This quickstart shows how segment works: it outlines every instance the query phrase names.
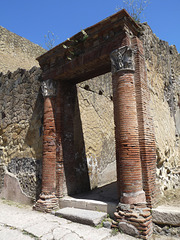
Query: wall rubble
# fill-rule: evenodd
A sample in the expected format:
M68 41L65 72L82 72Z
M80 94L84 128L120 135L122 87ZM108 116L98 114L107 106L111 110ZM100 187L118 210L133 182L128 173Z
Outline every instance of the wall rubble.
M12 73L10 71L6 75L0 74L0 104L1 108L0 117L0 135L1 157L1 169L6 168L6 170L15 175L19 180L22 190L30 197L35 199L37 194L40 192L41 180L42 144L42 131L43 101L42 97L39 93L40 82L38 81L41 75L41 69L34 67L29 71L19 69Z

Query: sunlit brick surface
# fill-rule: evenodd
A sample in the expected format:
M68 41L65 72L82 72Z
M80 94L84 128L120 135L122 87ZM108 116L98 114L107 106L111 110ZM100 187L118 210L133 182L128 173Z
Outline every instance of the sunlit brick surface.
M115 131L116 141L117 163L117 174L119 186L120 198L122 198L122 193L130 193L135 192L142 191L142 182L141 163L140 159L139 138L137 116L134 80L134 73L122 71L120 71L113 75L114 108L115 118Z
M148 87L147 78L144 55L144 51L142 42L135 36L132 41L133 46L135 50L135 67L136 65L135 74L135 85L136 91L137 113L138 118L139 138L140 150L142 170L143 176L143 188L146 194L146 199L147 203L151 206L153 202L155 195L156 187L155 189L156 167L156 158L155 145L155 141L152 116L150 114L150 95Z

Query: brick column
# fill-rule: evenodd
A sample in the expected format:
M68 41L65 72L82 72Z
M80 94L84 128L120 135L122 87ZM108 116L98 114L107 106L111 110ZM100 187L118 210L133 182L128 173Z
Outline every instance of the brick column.
M113 92L115 127L116 146L117 160L117 172L119 193L120 201L124 203L134 203L145 202L145 196L142 185L141 161L140 157L139 138L137 117L136 100L134 78L134 72L133 51L129 47L125 46L114 51L111 55L112 66Z
M47 80L42 82L42 86L41 86L43 97L44 95L44 122L43 145L43 155L42 178L42 191L39 199L36 203L34 207L34 209L41 211L50 212L58 207L58 198L57 200L55 193L56 195L56 133L55 118L54 113L56 89L55 82L49 79Z
M136 99L137 105L138 121L139 135L140 151L142 168L143 182L143 188L145 192L146 196L146 200L148 204L148 206L152 206L155 200L156 192L156 155L155 138L153 124L153 119L151 115L150 104L151 104L150 93L147 80L147 74L145 62L143 43L136 37L132 38L132 43L135 54L135 64L136 68L135 75Z
M57 88L56 105L56 137L57 141L56 156L56 195L59 199L60 198L67 194L67 191L65 191L66 188L64 187L65 183L65 178L64 180L65 175L64 168L64 163L63 148L62 144L63 134L63 125L62 116L64 115L63 112L64 111L63 109L64 101L63 103L64 93L61 82L59 81L56 88Z
M134 77L135 70L134 53L132 49L127 45L116 50L111 53L112 71L113 93L115 128L116 147L117 177L120 203L117 208L115 215L117 219L117 225L120 229L128 234L147 239L152 231L152 225L150 209L146 207L146 201L145 194L143 190L142 172L140 154L139 135L136 100L136 95Z

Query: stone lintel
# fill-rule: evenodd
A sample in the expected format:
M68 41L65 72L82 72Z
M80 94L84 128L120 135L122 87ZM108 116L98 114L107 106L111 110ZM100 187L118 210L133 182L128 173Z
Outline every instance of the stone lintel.
M132 19L125 9L122 10L113 15L90 27L78 33L49 51L44 54L37 59L43 71L43 78L46 79L53 77L53 79L69 82L75 83L89 79L94 77L98 75L104 74L110 71L111 67L109 56L112 51L123 45L123 41L126 36L137 36L141 30L140 26Z

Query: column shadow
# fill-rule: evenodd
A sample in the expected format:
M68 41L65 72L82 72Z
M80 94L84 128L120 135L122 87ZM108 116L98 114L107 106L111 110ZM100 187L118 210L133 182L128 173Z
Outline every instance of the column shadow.
M87 158L86 160L85 146L82 128L82 124L80 116L80 112L77 93L77 89L75 84L67 83L61 85L61 90L62 112L61 111L62 117L63 132L62 135L62 144L64 164L64 168L66 184L67 192L68 195L72 195L78 193L85 192L90 190L90 182L88 173Z

